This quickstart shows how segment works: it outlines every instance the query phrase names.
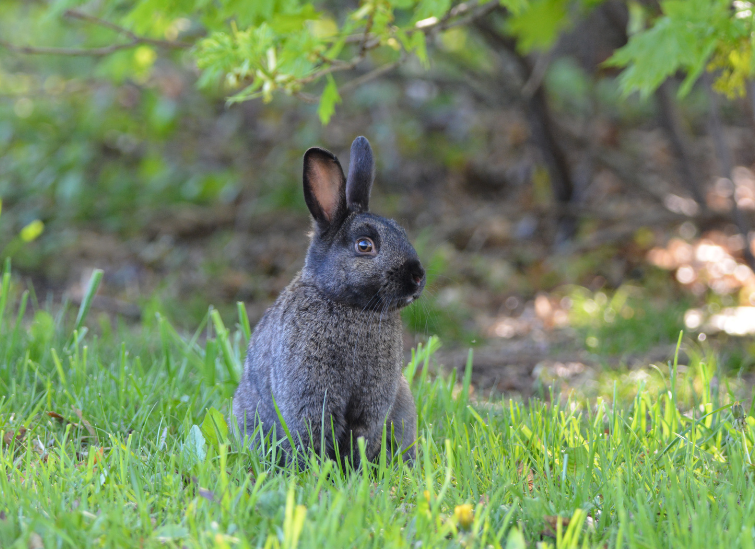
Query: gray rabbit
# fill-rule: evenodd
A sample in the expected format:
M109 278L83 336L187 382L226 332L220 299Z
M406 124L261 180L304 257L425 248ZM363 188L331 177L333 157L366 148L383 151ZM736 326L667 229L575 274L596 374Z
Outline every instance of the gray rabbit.
M288 461L292 450L275 408L276 404L302 457L309 447L333 459L349 460L356 467L359 462L357 439L364 436L367 459L374 460L381 450L384 425L390 444L392 432L405 461L415 457L416 409L407 381L402 374L402 326L399 310L420 297L426 282L424 270L403 228L394 221L369 213L368 206L374 174L373 152L366 138L358 136L352 144L348 179L344 175L338 159L326 149L310 148L304 155L303 185L305 201L314 219L314 228L303 268L259 321L249 343L243 376L234 397L233 410L242 433L251 434L259 420L266 435L274 428Z

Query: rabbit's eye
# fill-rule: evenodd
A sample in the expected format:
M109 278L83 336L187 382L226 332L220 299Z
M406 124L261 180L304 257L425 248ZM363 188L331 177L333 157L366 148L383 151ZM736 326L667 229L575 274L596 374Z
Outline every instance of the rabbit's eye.
M357 239L355 244L355 248L357 253L364 254L370 254L374 252L374 244L372 240L366 237L362 237Z

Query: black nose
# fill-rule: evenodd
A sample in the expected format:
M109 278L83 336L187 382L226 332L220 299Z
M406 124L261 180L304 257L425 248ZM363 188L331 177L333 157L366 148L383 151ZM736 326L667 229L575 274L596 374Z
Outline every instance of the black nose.
M424 279L425 275L425 271L418 260L412 259L405 264L406 270L409 274L411 280L415 286L419 287L422 283Z

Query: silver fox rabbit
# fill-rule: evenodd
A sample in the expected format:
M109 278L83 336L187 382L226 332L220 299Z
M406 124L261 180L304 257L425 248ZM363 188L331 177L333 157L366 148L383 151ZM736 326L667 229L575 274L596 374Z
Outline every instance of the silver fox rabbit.
M372 151L367 139L359 136L352 144L348 179L344 175L338 159L326 149L310 148L304 155L303 185L305 201L314 219L314 230L303 268L260 320L250 340L243 375L232 405L242 433L252 434L258 420L265 436L274 428L289 461L292 450L275 408L276 404L296 446L306 454L309 447L333 459L349 460L356 467L359 462L357 439L364 436L367 459L374 460L381 451L384 425L391 445L391 432L406 461L415 457L416 409L407 381L402 374L402 327L399 310L420 297L426 283L425 272L403 228L393 221L368 212L374 169Z

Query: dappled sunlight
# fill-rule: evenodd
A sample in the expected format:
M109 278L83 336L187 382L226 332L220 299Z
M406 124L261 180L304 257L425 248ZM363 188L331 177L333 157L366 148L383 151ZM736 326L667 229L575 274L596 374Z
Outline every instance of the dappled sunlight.
M505 314L495 317L486 330L486 334L490 337L508 339L527 336L537 329L541 331L564 327L569 324L569 311L571 307L571 298L551 295L541 292L533 300L525 304L520 314Z
M704 237L691 243L679 238L672 238L665 247L655 247L648 252L647 258L650 263L665 270L675 271L676 280L691 290L695 295L702 296L708 289L719 295L727 295L739 292L742 304L755 304L755 273L745 264L741 253L744 247L741 235L728 236L718 231L708 232Z
M749 168L742 166L737 166L732 172L732 178L718 178L715 183L709 191L706 199L712 210L720 212L729 212L733 206L733 201L735 201L738 208L742 210L755 210L755 175Z
M691 242L681 238L673 238L663 247L655 247L648 252L647 258L650 263L664 270L673 271L676 280L698 297L703 297L708 292L728 302L724 308L716 302L687 310L684 315L684 325L689 331L699 332L698 340L705 340L708 334L723 333L736 336L755 334L755 275L743 258L744 240L741 235L727 235L719 231L712 231ZM726 180L719 180L711 191L723 196L730 190L729 197L735 196L740 209L755 209L755 174L744 168L737 168L734 172L735 183L727 187Z
M684 317L685 325L689 330L701 330L701 340L705 339L705 334L724 332L730 335L741 336L755 334L755 306L741 306L739 307L729 307L722 309L708 307L708 312L699 308L687 310ZM712 310L717 312L709 312Z

